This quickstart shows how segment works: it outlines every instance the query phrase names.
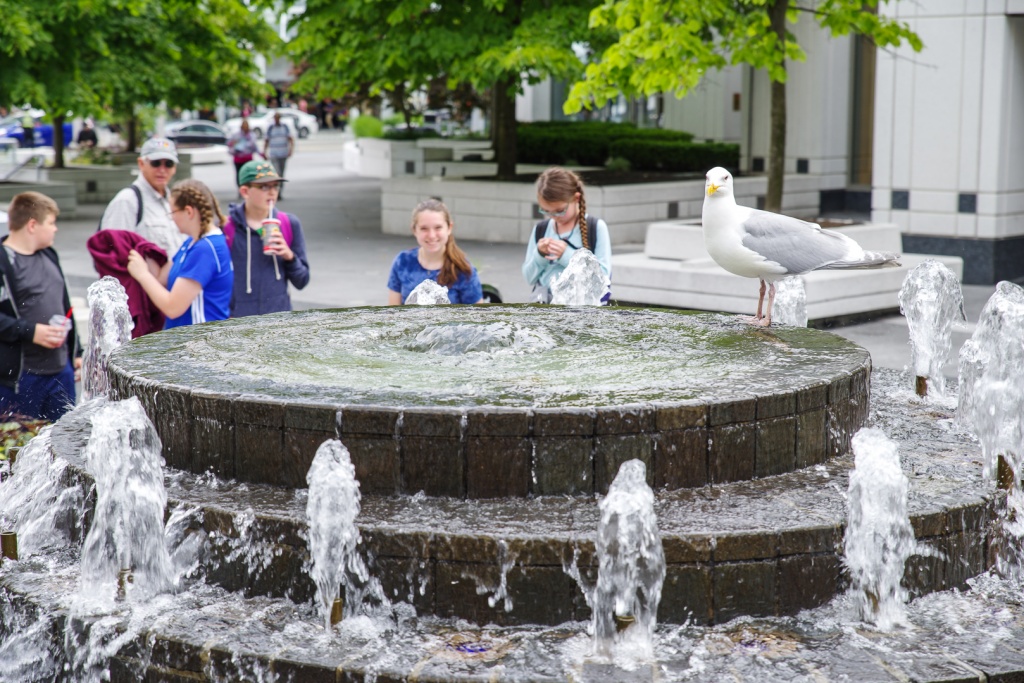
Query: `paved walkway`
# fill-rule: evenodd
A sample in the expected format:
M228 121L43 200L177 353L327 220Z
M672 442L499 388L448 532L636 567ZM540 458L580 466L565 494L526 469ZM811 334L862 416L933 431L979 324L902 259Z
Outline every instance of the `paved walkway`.
M342 135L326 131L311 139L299 141L295 156L289 162L286 174L290 181L280 207L297 215L302 222L309 253L311 281L304 290L291 293L296 308L342 307L386 304L386 282L392 260L398 252L416 245L412 237L383 235L380 230L380 181L348 174L341 166ZM97 278L84 243L97 226L104 205L81 205L75 219L61 219L56 243L74 297L84 297L87 286ZM530 292L520 274L524 246L473 241L459 241L480 272L483 281L497 286L508 303L527 302ZM832 330L868 348L876 367L902 369L910 362L907 327L902 316L897 315ZM224 206L236 200L232 164L224 163L195 166L192 175L210 185ZM995 287L988 286L964 286L968 320L973 323ZM956 352L974 328L970 325L955 330L953 361L946 368L947 376L956 377ZM752 306L757 283L751 282ZM625 245L622 249L638 249L640 245ZM458 236L458 216L454 217Z

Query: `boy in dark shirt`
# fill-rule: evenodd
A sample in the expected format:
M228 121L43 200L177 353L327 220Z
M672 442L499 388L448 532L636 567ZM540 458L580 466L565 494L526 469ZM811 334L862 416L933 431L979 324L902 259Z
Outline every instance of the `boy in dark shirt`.
M57 230L56 221L59 209L51 198L36 192L26 192L14 196L8 209L9 234L3 238L0 250L0 390L0 415L16 414L27 417L56 421L74 405L76 372L82 360L73 318L68 315L71 308L69 295L56 252L52 247ZM65 320L67 325L49 323Z

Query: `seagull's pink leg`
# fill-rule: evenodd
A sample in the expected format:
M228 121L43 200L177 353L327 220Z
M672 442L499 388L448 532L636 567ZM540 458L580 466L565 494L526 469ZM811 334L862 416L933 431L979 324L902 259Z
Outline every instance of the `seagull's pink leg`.
M758 322L762 320L762 308L766 290L766 284L765 280L761 279L760 282L759 297L756 314L754 320ZM770 306L769 308L769 317L770 315Z
M774 300L776 292L776 286L773 281L768 288L768 296L767 315L763 325L768 328L772 323L771 322Z

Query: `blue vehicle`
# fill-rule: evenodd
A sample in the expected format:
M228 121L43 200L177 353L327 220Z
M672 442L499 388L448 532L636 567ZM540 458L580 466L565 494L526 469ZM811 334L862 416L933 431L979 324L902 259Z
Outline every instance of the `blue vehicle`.
M44 123L42 119L45 113L41 110L30 110L25 112L11 114L0 120L0 137L8 137L17 139L20 146L25 146L25 137L23 122L26 116L30 116L34 122L34 147L53 147L53 123ZM63 126L65 147L73 141L73 128L71 122L66 122Z

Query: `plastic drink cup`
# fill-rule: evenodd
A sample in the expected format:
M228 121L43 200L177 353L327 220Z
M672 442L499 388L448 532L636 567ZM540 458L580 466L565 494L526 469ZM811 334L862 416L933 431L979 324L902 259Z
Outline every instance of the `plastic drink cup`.
M54 314L47 323L51 326L63 328L66 337L71 328L72 322L69 316L58 314Z
M272 238L281 235L280 220L269 218L263 221L261 225L261 235L263 246L263 251L266 252L270 251L270 243Z

